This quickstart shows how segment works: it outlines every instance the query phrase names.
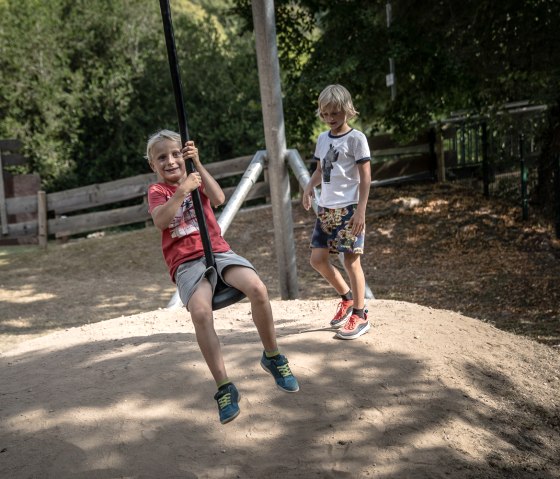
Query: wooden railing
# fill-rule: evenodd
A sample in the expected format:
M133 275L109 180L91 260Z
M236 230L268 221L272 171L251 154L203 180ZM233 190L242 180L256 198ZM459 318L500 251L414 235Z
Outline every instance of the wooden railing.
M46 246L49 237L64 238L114 227L144 222L150 219L146 197L148 185L156 181L155 174L149 173L127 178L48 194L42 191L36 193L4 198L0 208L2 233L0 237L0 244L32 243ZM372 185L374 186L435 177L439 154L443 150L427 135L406 146L395 144L390 136L384 135L369 139L372 153ZM222 183L229 178L241 177L252 160L252 155L204 165L215 179ZM265 170L264 179L252 187L245 201L268 198L270 193ZM222 185L227 201L235 190L235 186L226 187ZM12 164L21 155L4 156ZM315 166L312 160L305 163L310 169ZM7 146L16 147L15 143L6 143Z
M5 243L11 241L16 243L19 238L25 243L37 243L46 247L48 237L62 238L113 227L143 222L150 219L146 197L148 186L156 181L156 174L150 173L122 179L48 194L40 190L37 194L5 199L4 207L6 212L6 218L17 218L23 215L30 216L34 219L2 223L4 231L1 238ZM242 175L251 161L252 156L241 157L205 165L207 169L218 181ZM256 183L247 197L246 201L267 197L269 193L268 185L264 180ZM134 201L138 200L136 204L100 210L108 205ZM236 187L223 187L227 201Z

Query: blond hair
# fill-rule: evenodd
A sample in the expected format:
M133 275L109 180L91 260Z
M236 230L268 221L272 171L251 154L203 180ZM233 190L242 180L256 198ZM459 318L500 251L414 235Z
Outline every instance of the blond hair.
M176 142L180 147L182 142L181 137L178 133L170 130L163 129L151 135L147 141L146 154L145 158L150 162L152 161L151 155L153 149L156 144L164 140L168 140Z
M318 98L318 103L317 116L322 117L322 112L326 107L331 106L343 111L348 119L350 119L358 115L359 112L354 107L350 93L344 86L338 84L334 84L326 87L320 94Z

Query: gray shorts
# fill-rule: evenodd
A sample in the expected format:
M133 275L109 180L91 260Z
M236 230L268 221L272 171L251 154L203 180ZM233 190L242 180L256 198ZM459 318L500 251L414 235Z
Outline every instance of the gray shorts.
M250 268L256 271L253 265L246 259L230 250L224 253L214 253L216 268L206 266L206 261L205 257L198 258L181 264L177 270L175 278L178 291L182 303L188 308L188 303L192 295L200 283L204 278L208 279L214 292L218 279L218 274L222 281L227 285L223 277L223 273L226 268L234 265L246 267Z

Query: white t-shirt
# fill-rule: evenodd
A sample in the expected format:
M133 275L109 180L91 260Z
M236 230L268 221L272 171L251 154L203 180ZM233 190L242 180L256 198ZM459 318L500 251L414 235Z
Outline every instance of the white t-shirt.
M353 129L341 136L333 136L329 130L319 134L314 155L314 159L321 162L322 175L321 192L317 205L327 208L339 208L358 203L359 197L359 186L360 180L358 164L363 162L370 161L370 151L366 136L360 131Z

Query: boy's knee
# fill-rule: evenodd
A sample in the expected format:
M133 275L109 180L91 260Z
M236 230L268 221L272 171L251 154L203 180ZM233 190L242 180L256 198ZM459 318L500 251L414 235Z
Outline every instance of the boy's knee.
M268 291L266 286L260 279L252 282L248 286L246 293L249 299L254 300L268 301Z
M344 254L344 266L348 269L352 269L359 268L361 265L360 260L360 256L358 255L350 254L346 253L348 254Z
M316 270L320 270L324 262L321 258L316 258L318 257L311 256L309 262L312 267Z
M198 325L202 325L212 320L212 310L210 305L196 304L190 306L189 310L193 324Z
M333 268L329 260L328 255L327 257L311 258L310 263L314 270L323 275L329 273Z

